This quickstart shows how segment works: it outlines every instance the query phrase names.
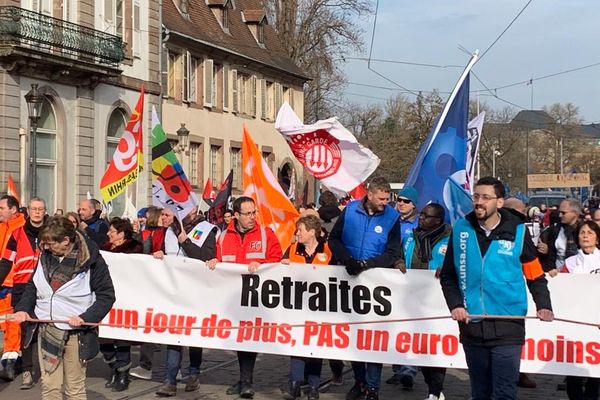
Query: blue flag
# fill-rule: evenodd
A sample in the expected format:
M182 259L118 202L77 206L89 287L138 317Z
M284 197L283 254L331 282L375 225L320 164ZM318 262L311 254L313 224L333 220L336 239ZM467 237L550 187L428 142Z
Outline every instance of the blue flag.
M409 173L405 185L414 187L418 193L418 210L422 209L426 204L434 202L444 206L446 210L446 222L455 221L459 215L455 213L456 208L452 203L452 195L456 188L451 185L450 178L452 178L459 187L466 184L466 163L469 87L469 72L465 69L464 78L448 101L441 115L423 144Z

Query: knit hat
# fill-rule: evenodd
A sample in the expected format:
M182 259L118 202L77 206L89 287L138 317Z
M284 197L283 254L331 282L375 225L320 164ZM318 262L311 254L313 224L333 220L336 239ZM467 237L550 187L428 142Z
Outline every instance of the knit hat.
M416 206L418 201L418 195L417 190L412 187L408 186L403 188L402 188L399 193L398 197L402 197L408 199Z
M137 213L137 218L145 218L146 216L147 210L148 212L148 207L143 207L145 208L141 208Z

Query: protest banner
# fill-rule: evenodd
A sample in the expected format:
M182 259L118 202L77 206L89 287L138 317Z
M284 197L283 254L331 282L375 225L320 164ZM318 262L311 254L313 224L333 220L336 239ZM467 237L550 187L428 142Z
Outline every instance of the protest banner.
M103 322L125 327L101 327L100 336L109 338L167 344L348 360L360 360L396 364L465 368L466 364L458 336L457 322L451 320L438 282L431 271L410 270L405 275L394 269L371 269L356 277L347 275L343 267L329 266L267 264L260 266L258 274L248 275L246 266L222 263L212 272L200 261L187 258L168 256L162 261L149 256L102 253L108 263L116 291L117 301ZM600 331L595 327L557 321L550 323L527 319L527 337L523 352L522 372L591 376L600 376ZM599 321L599 313L595 305L600 301L599 276L564 274L549 281L556 317L595 323ZM572 293L586 293L586 301L579 301ZM529 315L535 315L535 308L530 298Z

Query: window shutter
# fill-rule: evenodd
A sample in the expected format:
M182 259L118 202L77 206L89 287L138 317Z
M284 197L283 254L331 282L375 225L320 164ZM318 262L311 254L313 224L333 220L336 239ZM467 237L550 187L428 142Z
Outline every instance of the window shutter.
M251 91L250 95L251 99L251 116L255 117L257 113L257 93L256 95L257 87L257 78L254 74L251 79Z
M294 91L290 86L289 91L289 104L292 109L294 109Z
M196 80L197 74L197 59L188 54L189 72L189 86L188 90L189 96L189 101L197 102L197 97L196 93L197 89L197 84Z
M230 73L229 66L224 64L223 69L223 109L224 111L228 111L229 107L229 85Z
M161 79L162 93L163 97L168 97L170 91L169 84L171 81L171 77L172 71L169 64L169 52L167 48L163 46L161 50L162 50L161 55Z
M266 81L265 79L261 79L261 118L266 120L267 116L267 90Z
M212 96L213 98L213 85L214 67L212 59L205 59L204 62L204 107L213 107L214 102Z
M182 97L182 101L188 101L189 91L188 92L189 86L189 52L184 51L181 57L182 78L181 93Z
M237 113L239 111L238 108L238 83L237 70L233 69L232 72L232 111Z
M132 15L133 23L133 53L134 57L140 57L141 53L141 39L140 16L140 4L136 1L133 6L133 17Z
M114 6L114 0L104 0L104 18L105 30L112 33L114 28L114 22L115 24L113 12ZM34 11L39 12L37 4L39 0L33 0L32 3ZM45 0L40 0L43 1Z

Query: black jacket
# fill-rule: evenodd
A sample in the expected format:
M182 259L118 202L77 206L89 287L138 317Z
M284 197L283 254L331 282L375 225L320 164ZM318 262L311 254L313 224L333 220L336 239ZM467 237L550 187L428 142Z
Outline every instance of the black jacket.
M477 322L459 323L461 343L490 346L503 345L520 345L524 343L525 333L525 325L523 319L507 320L500 320L487 319ZM485 231L480 227L473 211L465 217L476 232L482 257L485 255L492 241L501 239L514 241L517 226L523 222L507 210L499 209L501 220L499 225L486 238ZM447 304L450 310L460 307L464 307L464 300L460 289L454 261L453 248L453 235L451 235L440 277L440 281ZM550 296L545 275L541 275L533 280L527 280L527 285L538 310L543 309L552 310ZM525 263L533 261L537 258L537 251L526 228L520 262ZM486 267L502 268L501 264Z
M99 247L106 241L109 228L107 221L101 218L101 211L96 210L94 214L91 219L83 221L87 226L85 230L86 235Z
M99 323L107 315L115 301L115 292L111 277L106 263L102 257L96 244L88 238L80 235L80 246L87 246L89 253L89 258L82 266L82 271L90 270L90 286L95 295L95 302L85 311L79 315L85 322L94 323ZM97 354L99 350L98 335L98 329L95 327L86 327L77 330L79 345L79 356L81 360L89 360L94 358ZM32 279L28 284L22 296L20 301L15 308L15 312L20 311L26 312L35 319L36 317L34 313L37 297L37 289ZM27 335L24 345L29 346L34 331L30 331Z
M543 268L546 272L557 268L556 263L557 256L556 241L563 225L559 223L550 226L540 233L539 241L548 245L548 250L547 254L543 254L539 253L538 255ZM565 254L565 260L569 257L577 254L577 238L575 237L576 231L575 227L566 227L566 231L567 242Z

